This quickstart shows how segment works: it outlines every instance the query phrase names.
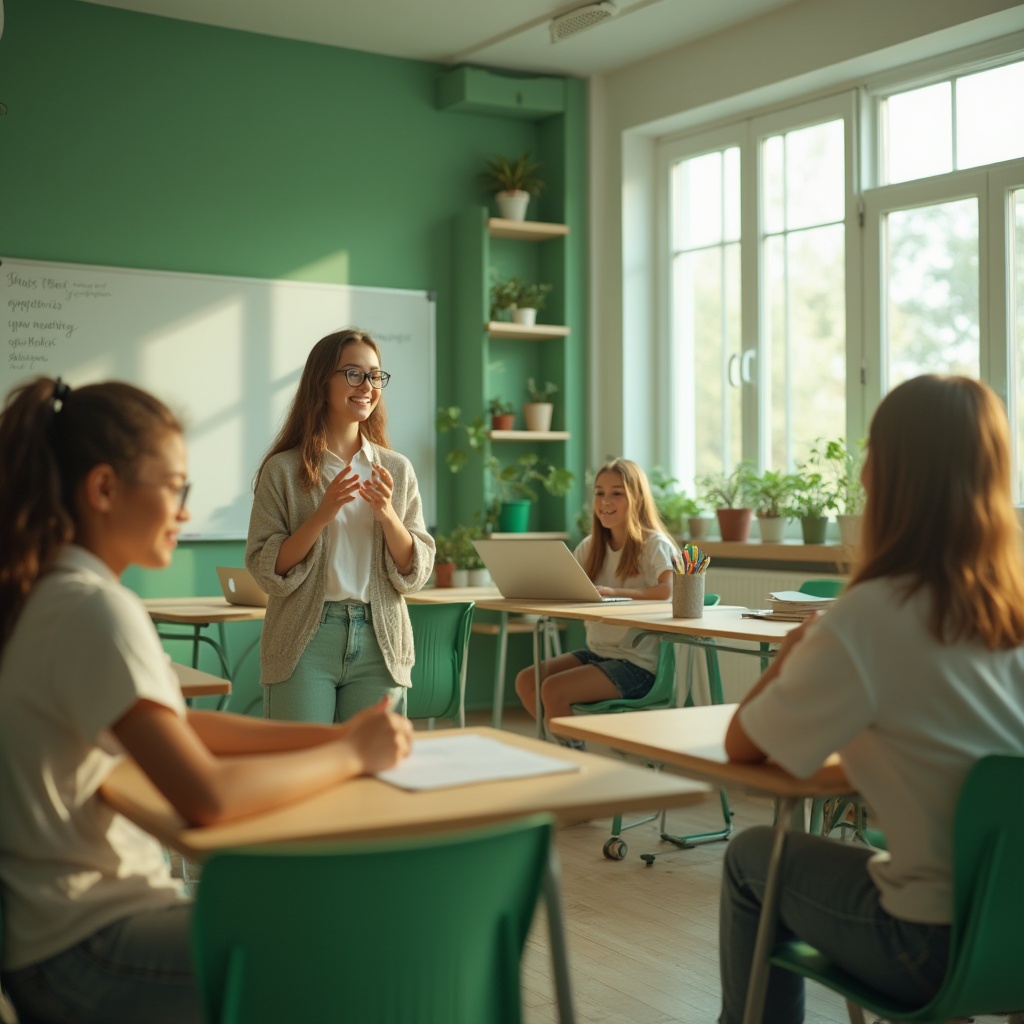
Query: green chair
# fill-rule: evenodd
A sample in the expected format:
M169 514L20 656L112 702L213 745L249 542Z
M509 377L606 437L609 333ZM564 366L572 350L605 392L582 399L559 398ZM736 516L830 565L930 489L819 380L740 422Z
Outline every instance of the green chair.
M554 826L550 816L536 816L460 834L325 847L252 849L215 854L207 860L195 907L192 934L193 955L207 1024L253 1024L365 1022L375 1024L517 1024L521 1021L520 968L522 952L542 885L552 885L549 861ZM556 982L567 985L564 958L556 959Z
M677 703L675 644L668 641L661 641L654 683L646 695L633 700L618 698L585 704L572 704L574 714L593 714L614 713L675 707ZM707 842L727 839L732 830L732 815L725 790L719 792L724 822L723 829L704 833L678 836L666 832L667 811L661 811L660 838L684 849ZM613 817L611 834L603 846L604 857L614 860L623 860L628 852L628 846L621 836L621 832L656 819L657 814L623 825L621 813ZM705 647L705 653L712 703L723 704L723 695L717 653L713 647ZM693 665L691 657L687 666L687 688L684 706L693 706L692 691ZM720 604L720 595L705 593L705 608ZM646 854L641 856L650 866L656 855ZM690 647L687 652L692 655L694 648ZM651 765L658 770L661 765Z
M927 1005L916 1007L900 1003L881 995L831 963L814 948L797 940L778 944L771 957L773 967L792 971L822 984L846 997L851 1022L864 1022L862 1007L889 1021L911 1021L929 1024L986 1014L1014 1013L1024 1006L1024 972L1020 968L1020 951L1024 943L1024 888L1020 879L1019 853L1024 846L1024 818L1013 811L1024 788L1024 756L992 755L978 760L969 773L958 800L954 826L954 902L949 967L941 989Z
M464 701L468 658L468 647L475 602L409 604L408 609L412 624L415 650L415 663L412 670L412 685L407 695L407 714L410 719L429 719L431 729L436 718L454 719L461 728L465 723Z
M845 584L844 580L829 578L820 578L805 581L799 588L799 592L814 597L821 597L834 598L839 596L844 588Z

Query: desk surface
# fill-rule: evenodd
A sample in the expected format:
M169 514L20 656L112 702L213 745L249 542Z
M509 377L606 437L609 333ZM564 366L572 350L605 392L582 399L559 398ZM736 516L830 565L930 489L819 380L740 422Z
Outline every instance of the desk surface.
M648 629L669 634L742 640L761 643L779 643L798 623L791 622L775 622L758 619L743 618L742 614L746 609L736 606L718 606L705 608L702 618L692 619L673 618L670 604L658 603L656 608L641 608L641 604L656 604L652 602L637 602L636 606L619 611L617 607L605 607L600 621L608 624Z
M489 598L500 598L500 593L496 587L429 587L405 596L407 604L448 603L471 601L477 602Z
M266 607L231 605L221 596L190 597L143 599L143 603L152 620L156 622L187 624L193 625L235 621L262 621L266 616Z
M221 677L215 676L176 662L172 662L172 666L178 678L183 695L187 698L215 695L225 695L231 693L231 684L229 680Z
M653 810L690 804L704 799L709 791L704 785L595 755L577 752L530 738L486 728L439 730L431 735L417 735L416 743L429 743L432 737L473 733L580 764L577 772L495 782L420 793L404 791L373 778L359 778L277 810L224 825L189 828L132 761L123 761L102 786L102 795L117 810L173 848L196 860L217 849L277 842L343 840L421 834L475 826L537 812L548 812L573 822L582 816L605 817L624 809Z
M643 756L671 765L690 777L718 785L737 786L748 791L782 797L849 795L851 788L838 758L832 759L809 779L798 779L772 763L744 763L728 761L724 747L725 732L737 705L714 705L698 707L635 712L627 714L595 715L555 718L548 723L554 735L599 742L618 750Z

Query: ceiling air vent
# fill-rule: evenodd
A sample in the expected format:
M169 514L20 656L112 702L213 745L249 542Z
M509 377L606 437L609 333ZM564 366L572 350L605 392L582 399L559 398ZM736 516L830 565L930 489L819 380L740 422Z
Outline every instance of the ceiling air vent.
M550 32L552 44L561 41L577 33L600 23L614 16L617 10L614 4L608 0L602 0L600 2L583 5L553 18L550 23Z

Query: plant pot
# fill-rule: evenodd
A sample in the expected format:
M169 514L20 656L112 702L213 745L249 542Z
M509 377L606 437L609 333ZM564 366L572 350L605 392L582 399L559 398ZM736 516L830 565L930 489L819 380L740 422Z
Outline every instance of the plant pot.
M536 324L537 312L536 308L527 307L517 307L511 311L512 322L522 325L533 326Z
M506 414L498 414L491 417L492 430L498 430L505 431L514 429L515 421L515 413L508 413Z
M553 412L553 404L546 402L538 403L524 403L523 412L526 429L531 431L546 432L550 431Z
M704 516L696 516L687 518L689 536L690 540L695 541L703 540L707 538L711 519Z
M786 518L782 516L758 516L758 520L760 535L762 543L781 543L784 537Z
M802 535L804 544L824 544L825 542L828 519L827 515L818 517L802 517L800 521L801 525Z
M860 544L860 534L863 515L837 515L838 524L841 544L850 548L857 548Z
M525 220L526 213L530 197L528 192L520 190L498 192L495 196L496 203L501 217L508 220L521 221Z
M500 507L499 514L499 531L507 533L523 533L528 531L531 505L530 500L516 500L518 501L503 502Z
M746 542L748 540L753 514L752 508L721 508L716 511L722 541Z
M469 581L468 585L471 587L488 587L492 586L492 579L489 572L486 568L475 569L469 570Z
M456 568L451 575L451 586L454 588L466 588L469 584L469 570Z
M435 584L437 588L448 588L452 586L452 575L456 568L455 562L435 562L434 568Z

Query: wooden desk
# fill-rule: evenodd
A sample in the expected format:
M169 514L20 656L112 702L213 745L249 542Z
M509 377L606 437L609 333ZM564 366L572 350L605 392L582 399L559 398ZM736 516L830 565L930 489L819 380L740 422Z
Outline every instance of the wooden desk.
M702 707L644 711L629 714L555 718L549 725L554 735L599 742L618 750L638 754L670 765L690 777L719 786L734 787L776 798L779 803L775 832L744 1015L744 1024L761 1024L769 967L768 959L774 942L780 872L786 834L806 797L850 796L852 789L837 758L832 759L809 779L797 779L774 764L729 762L724 749L724 735L737 705L715 705ZM781 624L761 623L776 628Z
M178 678L183 695L188 699L195 697L215 695L224 696L231 695L231 681L225 678L212 675L172 661L172 666Z
M143 599L143 603L152 620L158 626L158 634L164 640L185 640L192 643L192 668L198 668L199 654L199 644L206 643L217 654L225 678L232 679L245 658L258 643L258 639L250 644L237 660L233 669L229 664L223 625L230 622L262 621L266 614L266 607L231 605L221 596L191 597ZM219 625L219 642L210 637L203 635L202 630L212 624ZM190 626L192 632L173 632L159 628L163 624Z
M359 778L280 809L227 824L200 828L188 827L132 761L123 761L102 786L102 795L115 809L171 847L196 860L218 849L298 841L331 841L419 835L477 826L539 812L549 812L563 819L604 816L622 809L645 809L686 805L704 798L706 787L688 780L664 776L610 759L555 747L524 737L481 728L468 730L440 730L427 736L417 736L416 743L428 743L437 737L468 732L489 737L579 764L578 772L472 785L451 790L417 793L400 790L374 778ZM545 892L558 990L559 1018L565 1024L574 1020L564 940L557 851L553 846L545 877Z

